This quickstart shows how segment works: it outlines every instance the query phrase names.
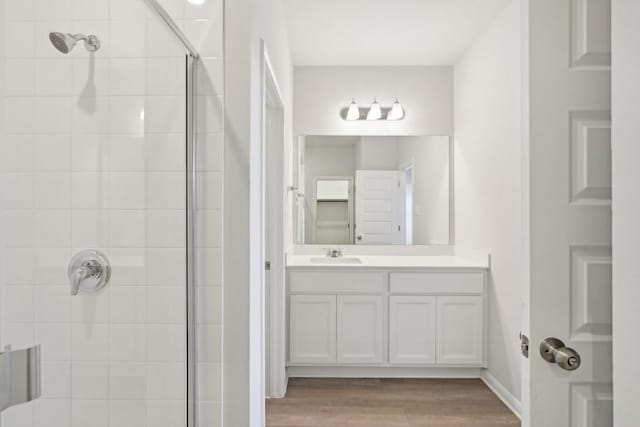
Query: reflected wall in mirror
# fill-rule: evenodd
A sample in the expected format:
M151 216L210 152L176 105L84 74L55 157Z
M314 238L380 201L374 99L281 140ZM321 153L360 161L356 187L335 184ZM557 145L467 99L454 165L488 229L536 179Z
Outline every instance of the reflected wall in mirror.
M357 245L412 245L450 244L450 142L448 136L305 136L299 138L297 174L299 194L295 217L297 221L297 242L306 244Z

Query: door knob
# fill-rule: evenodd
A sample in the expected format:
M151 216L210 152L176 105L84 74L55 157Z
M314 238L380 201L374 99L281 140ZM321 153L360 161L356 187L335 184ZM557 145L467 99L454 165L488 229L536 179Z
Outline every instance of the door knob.
M358 241L361 241L362 240L362 236L360 235L358 235L357 238Z
M111 275L111 266L106 256L101 252L94 250L84 250L75 255L71 260L68 269L68 275L70 280L71 294L73 296L77 295L80 290L87 292L94 293L105 287L109 280Z
M540 345L540 353L543 359L550 363L554 363L564 370L571 371L578 369L581 364L581 358L577 351L571 348L566 347L562 341L556 338L551 337L543 340Z

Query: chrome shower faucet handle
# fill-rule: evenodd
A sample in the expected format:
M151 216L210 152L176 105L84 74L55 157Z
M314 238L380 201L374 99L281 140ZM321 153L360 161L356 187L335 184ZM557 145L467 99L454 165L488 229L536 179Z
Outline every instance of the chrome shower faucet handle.
M101 252L94 250L84 250L75 255L70 262L68 269L68 274L70 281L71 296L77 296L80 290L87 293L95 293L106 286L111 276L111 266L106 256Z

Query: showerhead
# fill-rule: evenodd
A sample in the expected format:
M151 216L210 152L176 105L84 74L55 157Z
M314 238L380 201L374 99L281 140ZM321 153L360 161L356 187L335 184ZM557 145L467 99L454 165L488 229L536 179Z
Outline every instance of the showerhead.
M68 34L57 32L53 32L49 34L50 40L56 49L65 54L68 54L75 46L77 42L70 34Z
M54 32L50 32L49 37L51 42L57 50L64 54L67 54L71 52L79 40L84 41L85 48L90 52L96 52L100 47L100 40L94 35L85 36L84 34L77 34L73 35L68 33Z

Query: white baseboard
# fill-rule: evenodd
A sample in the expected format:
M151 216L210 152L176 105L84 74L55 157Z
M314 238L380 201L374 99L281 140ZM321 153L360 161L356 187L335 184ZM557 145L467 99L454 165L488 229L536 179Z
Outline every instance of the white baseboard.
M276 393L272 394L269 394L264 397L267 399L280 399L285 397L288 387L289 377L285 370L285 376L283 384L281 389L274 392Z
M517 417L521 419L521 402L510 392L507 389L500 381L487 370L485 368L480 377L481 379L496 395Z
M427 367L376 367L354 366L288 366L288 375L292 378L298 377L347 378L481 378L481 368Z

